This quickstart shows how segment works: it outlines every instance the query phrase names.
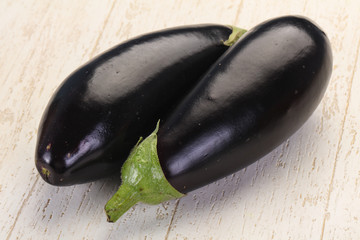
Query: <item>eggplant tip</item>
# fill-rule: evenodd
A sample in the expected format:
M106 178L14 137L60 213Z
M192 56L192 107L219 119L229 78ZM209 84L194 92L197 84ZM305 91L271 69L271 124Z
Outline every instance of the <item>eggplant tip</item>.
M52 185L56 186L60 186L67 185L64 183L64 179L63 175L58 173L52 169L52 167L47 164L42 162L41 160L37 159L36 162L36 167L40 175L43 179L46 182Z

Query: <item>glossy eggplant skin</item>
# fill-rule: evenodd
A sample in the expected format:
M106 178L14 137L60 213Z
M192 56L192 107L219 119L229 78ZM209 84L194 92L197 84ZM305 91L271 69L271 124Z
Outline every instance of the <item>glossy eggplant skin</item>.
M169 183L180 192L185 193L205 185L245 167L271 151L297 130L307 120L318 105L323 96L329 81L332 69L332 55L330 45L327 37L316 25L309 20L301 17L291 16L286 16L267 21L250 30L221 57L209 70L198 84L183 100L166 120L160 124L157 147L160 164Z
M138 37L121 44L100 55L75 71L60 86L49 103L40 124L35 156L36 167L45 181L51 184L61 186L88 182L111 175L118 172L129 153L141 136L147 136L152 130L154 122L165 117L168 113L195 84L205 72L229 47L223 46L223 41L227 40L232 30L227 26L209 24L189 26L163 30Z

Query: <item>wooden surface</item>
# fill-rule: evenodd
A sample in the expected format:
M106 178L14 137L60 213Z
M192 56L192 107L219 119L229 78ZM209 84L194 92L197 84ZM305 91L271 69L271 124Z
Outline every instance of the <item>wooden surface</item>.
M291 1L209 0L205 1L169 0L157 1L153 0L59 1L32 0L26 1L2 0L0 4L0 233L0 239L324 239L360 239L360 68L359 57L360 23L359 19L360 5L359 0L347 1ZM87 184L60 188L46 184L37 173L34 164L34 152L38 125L44 109L51 95L64 78L76 68L99 53L128 38L151 31L185 24L210 23L232 24L248 29L267 19L285 14L297 14L306 16L318 23L328 35L332 45L334 60L333 74L324 99L313 115L299 131L271 153L245 169L212 184L190 193L184 198L155 206L139 204L114 224L107 223L102 207L119 186L119 180L115 177Z

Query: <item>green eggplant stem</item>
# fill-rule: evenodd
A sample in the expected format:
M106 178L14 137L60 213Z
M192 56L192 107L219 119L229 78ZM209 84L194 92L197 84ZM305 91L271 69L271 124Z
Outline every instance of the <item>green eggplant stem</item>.
M140 197L141 195L131 186L127 184L122 184L119 189L114 195L108 202L105 208L108 222L114 222L119 218L126 212L134 205L140 201Z
M184 196L184 195L171 186L169 182L166 179L160 164L157 152L157 132L159 127L159 123L158 121L155 131L144 140L140 139L125 162L121 170L122 185L105 206L105 211L109 222L115 222L126 212L137 203L140 202L153 205L166 201Z
M227 40L223 42L223 44L230 47L231 46L243 35L247 32L247 30L239 28L235 26L230 26L232 25L228 26L232 28L232 32Z

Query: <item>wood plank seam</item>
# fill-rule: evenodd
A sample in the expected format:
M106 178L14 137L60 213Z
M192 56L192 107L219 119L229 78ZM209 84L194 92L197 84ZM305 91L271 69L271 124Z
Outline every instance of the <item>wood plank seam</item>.
M235 27L238 22L240 13L243 7L243 1L240 1L237 11L235 17L234 26L235 24Z
M174 210L169 224L166 234L164 239L167 240L169 236L170 231L173 223L174 217L176 213L180 200L181 199L177 199L176 201Z
M96 40L93 48L89 56L90 58L90 59L94 57L97 48L101 38L102 38L104 30L108 23L108 21L113 11L116 1L114 0L112 5L109 11L109 12L106 17L104 23L102 27L102 31L99 34Z
M36 178L28 194L25 199L22 203L17 214L8 234L6 238L6 240L9 240L11 237L13 231L18 221L17 221L22 212L24 207L30 198L39 179L39 175L36 175Z
M92 182L88 185L88 189L84 192L82 197L78 208L76 212L76 214L77 216L80 211L85 199L86 199L86 198L88 194L91 190L92 185L93 187L93 182Z

